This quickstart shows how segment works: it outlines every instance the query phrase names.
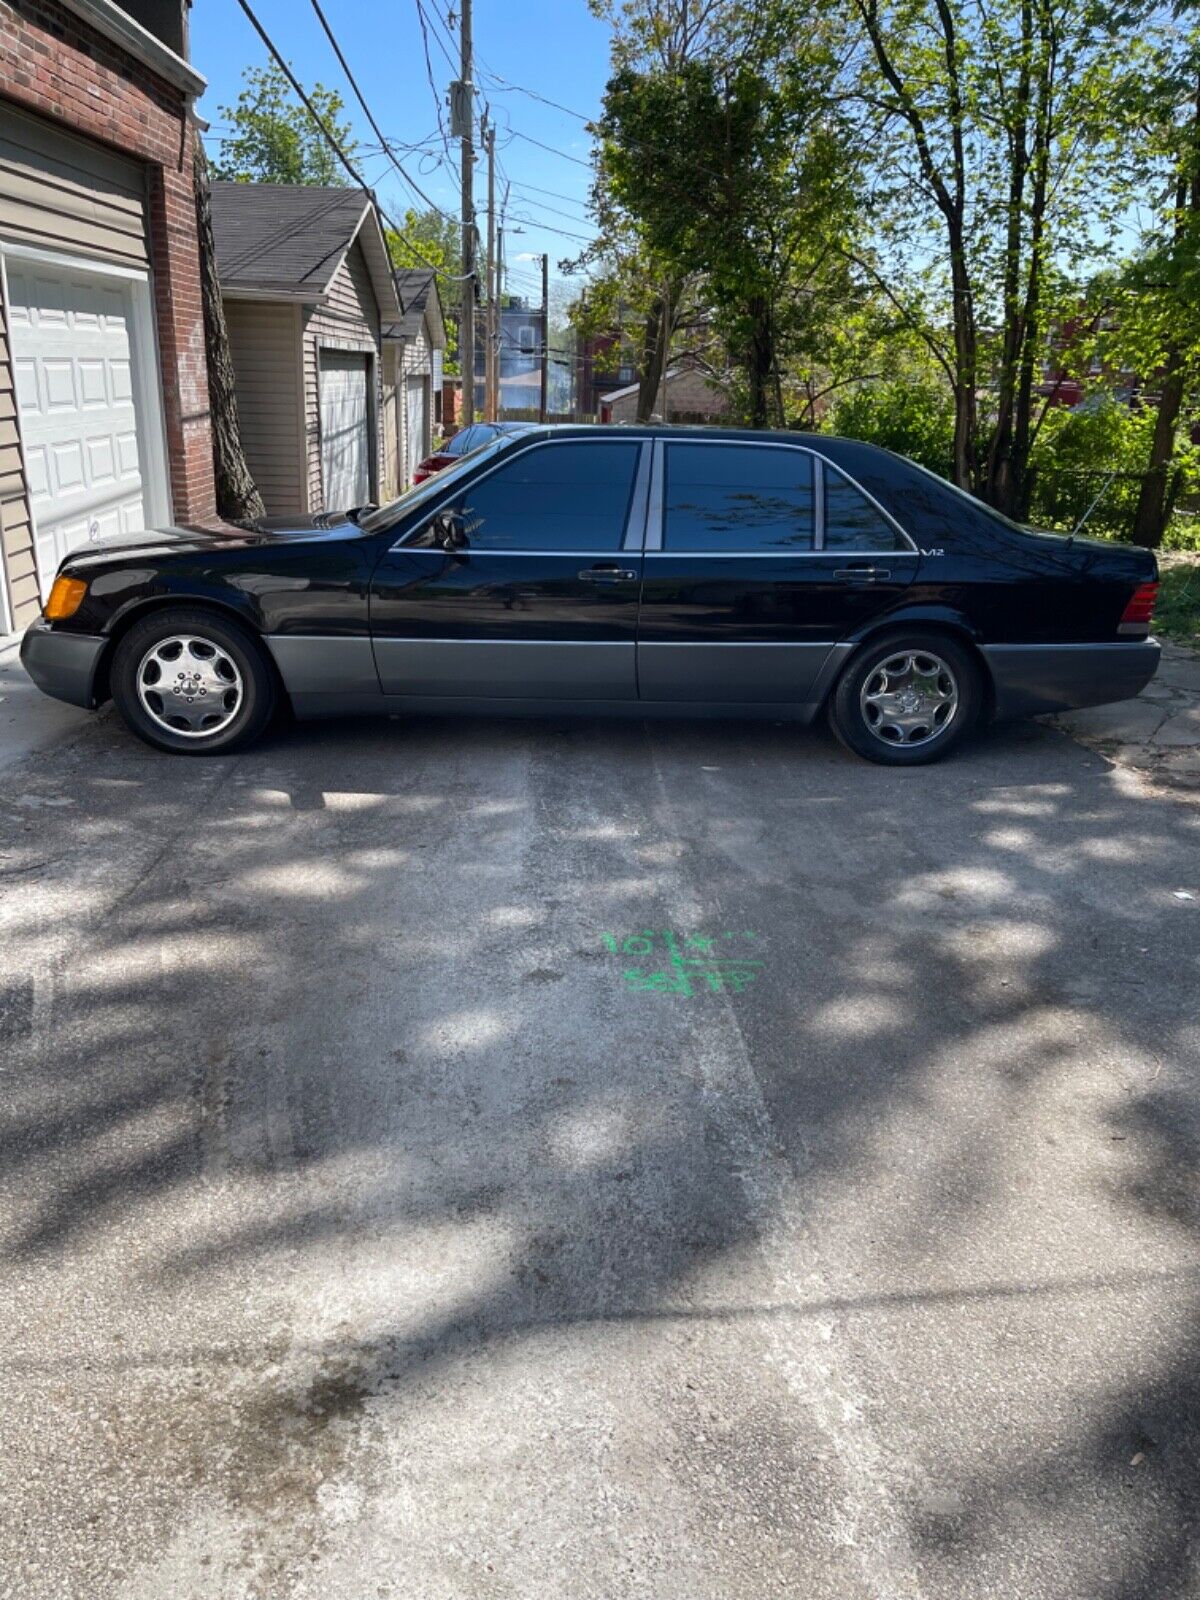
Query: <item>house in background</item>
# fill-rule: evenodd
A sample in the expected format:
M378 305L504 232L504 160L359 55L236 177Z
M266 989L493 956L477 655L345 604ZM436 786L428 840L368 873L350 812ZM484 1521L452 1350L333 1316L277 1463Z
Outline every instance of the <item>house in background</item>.
M397 295L403 310L400 320L384 328L385 447L389 453L387 493L397 493L410 484L415 466L431 453L435 422L440 414L446 332L442 306L434 272L427 269L398 269L393 274Z
M212 211L218 271L237 386L242 441L249 468L270 514L289 515L342 509L384 499L390 488L384 379L384 330L399 323L401 311L380 218L374 205L359 189L215 182L212 186Z
M731 407L728 391L696 362L685 357L667 371L661 380L652 416L652 421L691 424L717 423L727 416ZM636 422L639 384L634 382L600 396L599 419L602 423Z
M188 0L6 0L0 7L0 634L32 622L62 556L94 538L174 521L207 521L216 514L193 179L193 101L206 84L187 59Z
M499 375L498 415L505 416L515 411L538 413L540 400L544 318L540 306L532 307L524 300L512 298L499 306ZM476 330L475 373L475 404L477 417L483 417L485 402L485 344L481 312Z

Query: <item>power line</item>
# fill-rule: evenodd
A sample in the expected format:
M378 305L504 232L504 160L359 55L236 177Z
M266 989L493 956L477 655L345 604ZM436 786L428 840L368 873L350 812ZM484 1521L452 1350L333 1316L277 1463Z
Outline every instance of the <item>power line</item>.
M536 146L550 153L590 171L593 170L591 162L582 160L532 137L515 129L511 129L511 136Z
M425 192L407 173L376 121L326 17L319 0L311 0L312 6L348 81L372 129L401 177L427 206L453 221Z
M290 67L253 10L247 0L238 0L238 4L312 119L354 183L378 209L379 213L418 260L437 275L449 282L461 281L425 257L401 227L383 210L370 187L365 182L295 76Z
M414 0L422 38L423 50L427 78L434 100L439 132L445 153L449 158L449 144L442 116L442 101L434 80L429 47L429 35L425 10L421 0Z
M587 125L591 124L595 119L562 104L532 89L512 83L484 65L486 74L493 80L493 88L498 92L519 93L564 113Z

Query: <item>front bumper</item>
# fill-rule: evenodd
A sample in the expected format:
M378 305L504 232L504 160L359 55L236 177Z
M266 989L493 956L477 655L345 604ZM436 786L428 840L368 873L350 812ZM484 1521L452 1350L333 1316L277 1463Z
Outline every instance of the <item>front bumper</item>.
M104 648L109 641L103 637L57 630L42 619L27 628L21 643L20 656L23 666L37 687L49 696L89 710L97 705L97 671Z
M992 676L995 693L995 713L998 718L1023 717L1109 703L1136 697L1154 676L1162 651L1156 639L1119 642L1051 645L994 645L981 647Z

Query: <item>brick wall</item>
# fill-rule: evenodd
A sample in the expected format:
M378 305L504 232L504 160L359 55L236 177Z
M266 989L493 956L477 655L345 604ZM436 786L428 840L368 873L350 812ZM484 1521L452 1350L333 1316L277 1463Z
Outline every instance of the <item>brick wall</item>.
M62 123L76 134L91 137L146 163L150 245L172 497L178 520L208 521L216 515L208 392L192 172L194 130L187 116L185 95L52 0L0 0L0 95L28 110Z
M720 385L699 370L694 368L675 375L669 384L660 384L654 412L661 417L669 415L670 420L681 422L702 422L718 419L726 415L729 409L729 397ZM636 391L611 403L611 422L631 422L636 420L638 395Z

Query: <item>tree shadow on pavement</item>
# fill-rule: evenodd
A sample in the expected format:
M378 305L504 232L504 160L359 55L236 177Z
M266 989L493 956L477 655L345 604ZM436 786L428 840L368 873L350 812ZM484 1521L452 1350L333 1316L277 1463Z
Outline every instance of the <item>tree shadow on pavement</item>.
M244 757L204 764L152 759L105 730L7 784L0 808L7 1008L0 1172L12 1330L4 1382L30 1382L44 1429L103 1395L109 1435L84 1425L78 1461L34 1429L16 1511L36 1525L49 1473L131 1571L186 1541L192 1503L222 1503L245 1534L228 1567L275 1593L341 1537L327 1488L351 1467L407 1526L410 1547L389 1556L415 1589L440 1540L500 1548L503 1509L551 1525L494 1557L526 1594L555 1569L580 1594L604 1594L635 1516L668 1545L660 1594L791 1593L1134 1597L1184 1595L1196 1578L1196 1031L1186 1005L1200 959L1195 912L1172 892L1200 876L1196 811L1151 793L1044 729L996 730L951 767L884 773L783 728L415 723L299 729ZM637 993L606 943L648 930L757 933L765 966L740 993ZM589 1482L615 1497L614 1525L555 1557L550 1532L578 1516ZM466 1546L440 1570L446 1594L482 1575ZM38 1388L84 1348L78 1396ZM138 1523L91 1487L106 1462ZM456 1473L479 1490L469 1514L455 1500Z

